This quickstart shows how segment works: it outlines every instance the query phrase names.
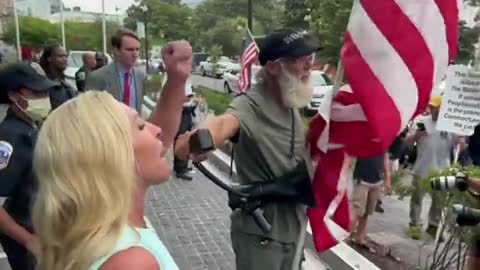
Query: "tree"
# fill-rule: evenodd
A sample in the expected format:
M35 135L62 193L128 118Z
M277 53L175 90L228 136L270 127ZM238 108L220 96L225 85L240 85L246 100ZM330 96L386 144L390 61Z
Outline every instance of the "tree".
M205 33L203 39L204 37L203 43L206 49L215 45L220 45L225 56L233 56L241 54L242 44L242 39L245 35L245 28L241 26L242 22L242 18L234 18L232 19L224 19L217 21L216 25Z
M50 23L49 21L32 17L21 17L19 21L20 27L20 35L21 45L27 47L42 47L47 44L52 43L61 43L61 29L59 24ZM92 31L92 29L101 29L102 24L100 20L93 22L79 22L65 21L66 43L67 50L93 50L98 51L102 50L103 45L102 35L102 31ZM5 42L12 45L16 42L15 26L13 22L7 26L6 31L2 37ZM119 26L115 23L107 22L107 36L111 34L117 30Z
M211 48L210 48L208 52L210 56L211 62L213 65L213 69L212 71L215 75L218 67L217 64L223 54L223 49L221 45L214 44Z
M475 43L477 43L480 32L480 27L476 26L472 28L467 27L465 21L459 21L459 37L458 44L457 63L468 63L469 61L474 59L475 53Z
M21 46L32 47L39 47L44 45L48 43L57 42L61 41L61 35L60 26L49 22L45 20L37 18L31 17L22 17L19 19L21 42ZM7 26L6 30L2 37L5 43L13 45L16 41L16 34L14 22L10 22Z
M151 44L150 39L159 43L163 43L164 40L177 40L184 39L192 41L191 37L192 37L194 29L193 26L193 10L186 5L182 4L180 0L135 0L136 3L130 6L127 10L127 14L128 16L124 22L126 26L136 31L136 25L138 21L143 22L147 21L148 29L149 43ZM147 14L138 7L141 5L145 5L148 9Z
M465 3L471 6L479 6L480 4L480 0L466 0Z
M307 3L311 10L310 27L312 34L318 38L321 42L322 49L320 53L320 56L324 63L337 64L343 40L343 36L347 28L348 22L353 4L353 0L307 0Z
M305 30L309 29L309 23L305 19L310 13L308 8L307 1L303 0L285 0L283 14L284 12L283 21L283 25L286 27L290 27Z
M247 0L205 0L196 7L195 12L197 17L196 22L196 27L202 31L210 29L213 26L219 21L226 18L247 17ZM264 0L262 1L253 1L253 18L261 27L259 28L253 27L253 34L258 35L264 34L280 27L279 9L283 6L281 0Z

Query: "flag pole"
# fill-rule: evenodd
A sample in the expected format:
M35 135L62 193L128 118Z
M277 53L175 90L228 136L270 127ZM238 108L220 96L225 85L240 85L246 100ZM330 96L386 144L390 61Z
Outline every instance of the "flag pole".
M253 30L253 5L252 0L248 0L247 5L247 17L248 23L247 28L248 34L249 34L252 41L255 45L257 49L257 51L259 51L256 43L254 39L252 33L251 35L251 30ZM251 87L252 75L252 70L251 66L253 65L250 65L249 68L250 75L249 77L248 86Z
M13 0L13 12L15 24L16 37L16 41L17 53L18 61L21 61L22 59L22 55L20 39L19 21L17 9L16 4L16 0Z
M249 27L247 27L247 35L249 35L249 37L252 41L256 48L258 52L260 51L251 32ZM248 86L251 87L252 85L252 69L251 67L252 65L249 66L249 71L250 75L248 79Z
M247 33L251 39L253 43L254 43L257 50L258 51L260 51L258 45L257 45L253 36L249 28L247 26Z
M341 56L338 62L334 82L334 84L332 90L332 97L334 97L342 85L342 84L344 77L344 71L343 66L341 60Z

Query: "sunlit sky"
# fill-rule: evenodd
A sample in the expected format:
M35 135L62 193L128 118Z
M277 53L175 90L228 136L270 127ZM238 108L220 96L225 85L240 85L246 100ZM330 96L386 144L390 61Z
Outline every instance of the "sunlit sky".
M102 0L63 0L66 7L69 8L76 6L80 6L82 10L86 11L95 12L101 12L102 8ZM106 13L115 14L117 6L120 9L119 12L124 12L129 6L135 2L134 0L105 0L105 5ZM194 6L202 0L184 0L181 2Z

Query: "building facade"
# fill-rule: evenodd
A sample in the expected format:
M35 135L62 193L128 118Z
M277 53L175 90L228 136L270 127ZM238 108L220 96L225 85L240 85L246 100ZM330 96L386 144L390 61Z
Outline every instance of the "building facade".
M13 0L0 0L0 34L2 34L6 26L7 20L12 14L13 6Z
M16 0L16 4L19 16L31 16L36 17L47 18L51 13L51 5L50 0Z
M78 7L73 8L64 10L63 15L65 21L88 22L93 22L97 20L102 20L102 13L88 12L83 11ZM122 24L127 15L121 14L123 15L117 14L119 15L111 14L106 14L106 21L112 22L116 22ZM59 11L53 13L49 15L48 20L53 23L61 23L61 14Z

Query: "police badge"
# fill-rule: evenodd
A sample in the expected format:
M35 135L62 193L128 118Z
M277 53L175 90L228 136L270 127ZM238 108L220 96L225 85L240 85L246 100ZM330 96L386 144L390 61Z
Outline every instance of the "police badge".
M13 152L13 148L10 143L9 143L5 141L0 141L0 170L1 170L7 167L10 159Z

